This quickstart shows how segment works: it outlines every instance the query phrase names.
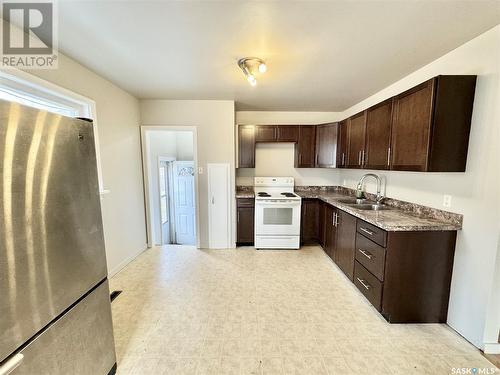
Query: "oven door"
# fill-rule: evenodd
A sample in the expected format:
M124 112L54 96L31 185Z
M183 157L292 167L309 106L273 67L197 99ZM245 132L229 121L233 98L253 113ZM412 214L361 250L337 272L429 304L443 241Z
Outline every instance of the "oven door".
M256 202L255 209L255 235L271 235L275 236L280 235L300 235L300 218L301 200L262 200Z

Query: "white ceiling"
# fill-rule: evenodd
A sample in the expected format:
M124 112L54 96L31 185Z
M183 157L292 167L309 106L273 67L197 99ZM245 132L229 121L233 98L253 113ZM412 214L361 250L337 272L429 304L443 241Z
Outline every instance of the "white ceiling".
M140 98L185 99L231 99L236 101L238 110L340 111L347 108L496 25L500 22L500 1L336 1L270 2L224 1L213 2L119 1L59 1L59 46L63 52ZM236 63L239 57L258 56L268 63L268 73L258 77L258 85L254 88L248 84Z

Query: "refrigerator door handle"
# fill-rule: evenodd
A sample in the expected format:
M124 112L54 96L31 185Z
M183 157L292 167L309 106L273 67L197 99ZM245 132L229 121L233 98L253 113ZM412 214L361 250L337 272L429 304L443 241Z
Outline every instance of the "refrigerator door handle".
M3 365L0 368L0 375L7 375L13 372L21 363L24 358L24 354L19 353L15 355L10 359Z

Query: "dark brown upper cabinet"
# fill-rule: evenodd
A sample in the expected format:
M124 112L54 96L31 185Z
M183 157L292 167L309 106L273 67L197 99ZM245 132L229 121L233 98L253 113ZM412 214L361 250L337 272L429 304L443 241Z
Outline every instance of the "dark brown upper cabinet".
M293 125L278 125L277 128L277 142L297 142L299 137L299 126Z
M346 168L361 168L363 164L365 141L366 117L366 110L349 118L347 122L347 140L348 146L347 163Z
M337 152L337 157L336 164L337 168L345 168L347 163L347 121L345 120L338 123L338 129Z
M256 128L255 141L258 142L276 142L277 140L278 128L276 125L257 125Z
M315 168L315 157L316 153L315 151L316 137L315 139L316 131L316 125L299 125L299 139L295 147L295 168Z
M336 168L337 149L338 123L331 123L329 124L316 125L316 167L323 168Z
M476 79L476 76L438 76L411 89L395 97L394 102L392 125L391 148L391 170L397 170L439 172L465 172Z
M390 154L391 130L392 102L392 98L369 108L366 112L366 141L363 167L367 169L377 169L381 170L385 169L389 169Z
M255 168L255 127L252 125L238 125L238 168Z

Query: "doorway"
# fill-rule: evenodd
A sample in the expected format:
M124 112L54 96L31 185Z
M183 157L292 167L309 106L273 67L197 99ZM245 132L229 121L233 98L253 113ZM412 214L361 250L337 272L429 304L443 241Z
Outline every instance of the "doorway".
M197 184L196 135L195 128L153 126L141 127L146 202L148 241L148 247L172 244L198 246Z

